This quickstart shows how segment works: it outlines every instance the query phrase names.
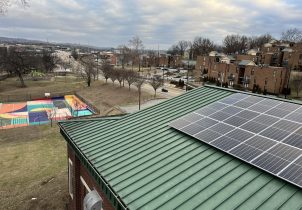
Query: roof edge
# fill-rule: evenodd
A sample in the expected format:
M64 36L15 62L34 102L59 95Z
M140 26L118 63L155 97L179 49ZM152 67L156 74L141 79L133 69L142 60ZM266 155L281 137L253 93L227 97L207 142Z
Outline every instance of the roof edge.
M62 123L71 122L84 122L91 121L108 120L118 120L122 118L128 114L118 114L120 115L106 116L99 116L91 118L86 118L76 119L66 120L62 120L58 121L58 124Z
M226 88L217 86L215 85L211 85L205 84L204 87L212 88L236 93L240 93L254 96L265 98L281 101L291 103L302 105L302 101L295 100L289 99L285 99L277 97L265 95L249 92L237 90L235 89Z
M68 134L64 128L63 126L58 123L58 125L60 129L60 131L63 136L68 144L72 144L70 145L77 151L73 151L79 153L84 161L85 161L92 170L108 188L108 189L113 195L116 199L116 200L120 205L122 208L127 209L128 209L127 205L123 202L121 198L113 189L103 176L98 171L93 165L90 161L82 151L76 144ZM94 176L91 177L94 178ZM108 199L110 200L109 197ZM95 181L97 181L96 179Z

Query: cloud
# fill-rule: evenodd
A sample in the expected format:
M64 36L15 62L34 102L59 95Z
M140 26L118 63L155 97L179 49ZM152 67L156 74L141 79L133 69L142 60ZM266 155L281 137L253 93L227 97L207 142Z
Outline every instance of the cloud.
M71 42L87 44L98 46L116 46L120 44L127 44L133 35L139 35L148 49L159 44L161 48L167 48L179 40L192 40L197 36L207 37L220 44L226 34L234 34L257 35L269 32L278 39L282 31L290 27L301 28L302 6L298 0L223 0L210 0L206 1L194 0L111 0L30 0L30 7L25 9L15 5L10 6L7 16L1 16L0 25L1 31L0 36L11 36L45 40L46 36L49 40L56 41Z

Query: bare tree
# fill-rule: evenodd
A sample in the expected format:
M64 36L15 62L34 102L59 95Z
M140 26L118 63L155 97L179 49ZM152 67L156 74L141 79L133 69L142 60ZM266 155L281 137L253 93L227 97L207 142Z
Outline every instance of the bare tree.
M176 44L174 44L168 49L167 53L173 55L180 55L181 53L180 54L180 49L178 45Z
M12 74L15 74L19 78L21 85L21 87L26 87L23 77L24 73L29 73L30 71L31 70L35 68L39 65L41 61L41 57L35 55L30 52L29 52L24 49L10 48L7 52L2 55L1 54L1 59L0 63L4 68L9 70Z
M194 58L195 58L200 55L207 55L210 51L214 50L215 46L213 42L210 39L201 37L196 37L193 42L192 47Z
M117 79L118 74L117 70L113 68L111 71L111 73L110 73L109 77L113 83L114 85L114 83Z
M110 64L110 63L105 61L105 62L102 63L101 67L102 73L105 78L107 84L107 81L110 77L111 71L112 73L113 68Z
M140 70L140 58L141 52L143 48L143 43L141 39L137 36L134 36L130 41L129 39L129 44L131 48L133 56L132 57L132 69L135 61L135 59L137 59L139 66L139 72Z
M79 57L79 55L77 51L75 50L77 49L73 49L71 53L71 56L75 59L73 60L77 60Z
M149 83L150 83L150 84L153 88L155 92L154 97L155 99L156 95L156 92L158 88L162 86L163 82L162 78L160 77L153 77Z
M180 55L183 56L184 56L184 54L189 45L188 41L182 40L183 41L179 41L177 45L179 46Z
M138 77L138 73L135 72L131 70L126 70L125 73L125 79L127 82L129 87L129 91L130 91L130 87L135 81L136 83L136 78Z
M250 49L256 48L260 48L266 43L267 43L273 39L273 37L269 34L268 33L263 35L257 36L253 36L248 38L248 45Z
M227 53L242 53L242 51L246 50L248 46L248 38L246 36L236 35L228 35L224 38L223 42L224 46L224 51Z
M122 83L125 78L125 74L126 76L125 71L125 70L120 69L116 69L115 72L117 81L119 82L120 86L121 87L122 87Z
M282 33L281 38L283 41L296 42L294 43L302 42L302 30L296 28L292 28L287 30L283 32Z
M57 120L57 107L53 106L52 109L46 112L49 120L51 123L51 127L53 127L53 121L56 120Z
M22 7L28 7L29 5L29 0L0 0L0 14L2 14L6 13L9 6L15 3L19 3Z
M135 80L135 81L134 85L138 88L139 100L138 98L139 106L139 111L141 107L141 88L145 82L144 78L140 76L137 76Z
M151 71L151 67L156 65L156 60L157 56L155 51L153 50L149 50L147 51L148 59L148 66L150 71Z
M120 55L119 53L119 55L121 59L121 63L123 70L125 65L126 64L130 61L131 57L131 49L129 48L125 45L122 45L118 47Z
M55 67L58 62L58 58L51 52L44 50L43 52L42 61L44 68L47 73L51 72Z
M87 86L90 87L91 85L92 79L93 77L96 73L96 64L93 55L84 55L79 58L79 61L82 66L81 71L81 73L82 77L86 80Z
M296 97L299 97L299 92L301 91L302 85L302 75L296 75L292 77L291 81L293 89L296 91Z

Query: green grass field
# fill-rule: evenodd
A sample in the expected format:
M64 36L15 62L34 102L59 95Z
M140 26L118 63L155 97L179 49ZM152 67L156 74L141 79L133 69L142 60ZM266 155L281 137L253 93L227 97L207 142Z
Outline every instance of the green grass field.
M67 171L66 148L66 143L60 134L57 125L51 128L50 125L44 125L42 126L36 126L4 130L1 131L0 164L1 171L0 176L0 209L64 209L67 198Z
M30 210L35 209L51 210L64 209L68 199L67 173L66 143L61 135L56 124L52 127L48 123L47 125L33 126L4 130L0 130L0 209L17 209L26 209ZM56 81L26 81L27 88L18 88L16 78L10 78L0 82L0 98L3 96L19 94L43 94L46 90L50 92L71 91L76 91L87 100L101 110L101 115L103 115L114 106L132 103L137 103L138 94L136 90L129 91L127 86L122 88L116 83L115 85L98 81L93 82L91 87L86 87L85 82L72 77L62 78L56 78ZM147 93L142 93L143 100L154 97Z

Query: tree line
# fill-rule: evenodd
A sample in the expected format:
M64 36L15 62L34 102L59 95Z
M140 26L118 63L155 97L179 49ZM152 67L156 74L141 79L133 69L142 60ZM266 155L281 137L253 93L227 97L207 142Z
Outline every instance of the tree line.
M222 42L222 45L215 44L211 39L204 37L198 36L192 41L183 40L179 41L171 46L168 51L169 54L176 55L184 56L185 52L188 51L190 59L195 59L199 56L204 55L208 55L208 53L214 50L228 54L241 53L247 49L254 49L260 48L266 43L274 39L271 34L267 33L262 35L256 36L249 36L237 34L233 34L225 36ZM289 42L300 43L302 42L302 30L296 28L292 28L282 32L281 36L281 40Z
M30 74L30 72L38 69L42 73L48 73L52 71L55 66L58 62L57 57L51 52L45 50L39 53L21 48L9 47L11 48L2 48L0 54L0 68L2 71L6 71L9 76L15 75L19 78L21 87L25 87L25 83L23 77L24 74Z

